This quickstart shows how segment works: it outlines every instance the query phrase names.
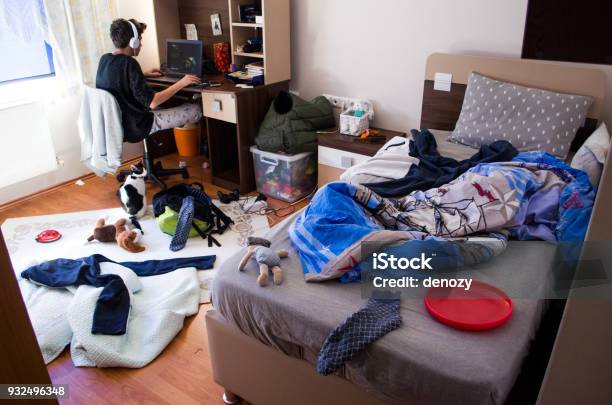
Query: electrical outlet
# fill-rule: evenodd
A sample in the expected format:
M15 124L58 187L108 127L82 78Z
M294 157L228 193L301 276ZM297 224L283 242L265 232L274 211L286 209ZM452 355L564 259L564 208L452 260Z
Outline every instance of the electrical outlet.
M324 94L324 97L326 97L332 105L335 108L343 110L345 109L346 101L348 100L344 97L341 97L332 95Z
M358 102L368 115L370 119L374 119L374 111L372 103L366 99L343 97L333 95L325 94L323 96L327 98L335 109L335 114L338 115L343 112L347 110L353 109Z

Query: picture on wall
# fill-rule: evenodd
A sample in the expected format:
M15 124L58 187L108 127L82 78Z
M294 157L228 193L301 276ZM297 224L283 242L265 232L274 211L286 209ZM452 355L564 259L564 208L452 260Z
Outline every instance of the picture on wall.
M215 36L220 36L222 35L222 31L220 18L220 14L212 14L211 17L211 24L214 37Z

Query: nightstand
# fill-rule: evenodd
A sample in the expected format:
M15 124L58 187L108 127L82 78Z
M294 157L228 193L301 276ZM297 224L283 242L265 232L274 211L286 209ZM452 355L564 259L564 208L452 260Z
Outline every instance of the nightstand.
M342 135L337 131L332 133L319 134L318 139L318 186L321 187L326 184L334 181L338 181L342 173L349 168L364 161L369 158L375 155L384 143L354 142L355 137ZM396 136L406 137L406 133L376 128L371 128L380 131L380 135L387 137L385 143Z

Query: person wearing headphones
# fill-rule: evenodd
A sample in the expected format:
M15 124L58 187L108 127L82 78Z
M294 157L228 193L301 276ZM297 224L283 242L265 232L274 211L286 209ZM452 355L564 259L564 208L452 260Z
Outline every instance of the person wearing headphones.
M143 72L140 65L134 57L139 55L142 45L142 35L147 25L134 19L117 19L110 26L110 36L115 47L115 51L102 56L99 62L96 79L96 87L109 92L115 97L122 113L122 125L125 134L133 139L143 139L150 134L163 130L181 126L199 121L203 115L199 105L187 103L177 107L165 109L157 108L170 99L179 91L187 86L200 84L201 80L195 75L186 75L171 86L160 92L153 91L146 83L146 77L154 77L163 75L158 69L153 69Z

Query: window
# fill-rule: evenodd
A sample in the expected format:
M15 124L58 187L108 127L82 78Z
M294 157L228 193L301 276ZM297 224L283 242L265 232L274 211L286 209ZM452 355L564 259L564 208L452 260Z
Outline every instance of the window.
M0 5L0 55L2 55L2 63L0 63L0 86L13 81L43 77L52 76L56 73L53 62L53 51L46 38L46 18L43 0L1 0Z

